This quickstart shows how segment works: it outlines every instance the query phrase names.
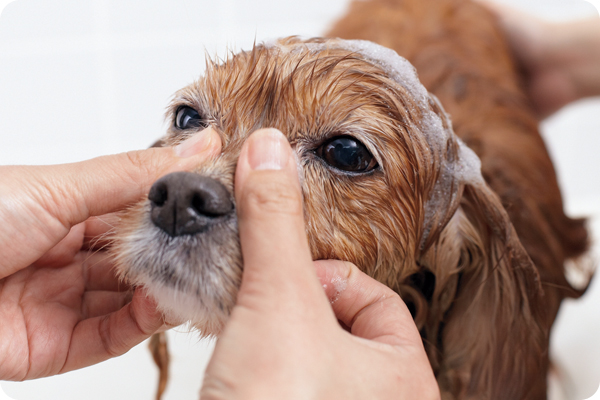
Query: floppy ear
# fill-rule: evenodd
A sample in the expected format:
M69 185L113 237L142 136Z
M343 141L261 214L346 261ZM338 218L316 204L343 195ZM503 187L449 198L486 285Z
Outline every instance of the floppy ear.
M424 333L427 341L436 343L437 355L429 351L442 391L462 399L514 399L545 398L545 373L548 360L547 353L548 337L541 324L543 320L542 290L537 270L523 248L498 197L484 182L464 186L459 207L434 244L424 255L421 262L438 278Z

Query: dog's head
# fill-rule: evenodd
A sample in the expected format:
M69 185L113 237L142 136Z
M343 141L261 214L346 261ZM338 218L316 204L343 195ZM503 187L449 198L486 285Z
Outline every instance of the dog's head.
M450 121L438 101L420 85L413 67L392 51L368 42L288 38L273 44L256 46L252 51L238 53L222 63L210 63L203 78L177 93L167 113L171 125L163 142L173 145L209 125L221 134L222 154L191 173L178 173L161 178L152 188L148 198L125 215L114 246L121 274L133 283L146 285L165 313L190 321L205 334L218 333L233 305L243 272L233 195L234 172L241 146L251 132L262 127L274 127L286 134L296 154L303 192L307 233L314 259L340 259L353 262L367 273L401 293L404 299L412 304L418 326L437 344L443 319L446 331L460 328L447 318L488 313L484 321L473 320L473 331L529 310L527 291L538 291L537 274L521 247L498 200L481 178L478 158L453 134Z

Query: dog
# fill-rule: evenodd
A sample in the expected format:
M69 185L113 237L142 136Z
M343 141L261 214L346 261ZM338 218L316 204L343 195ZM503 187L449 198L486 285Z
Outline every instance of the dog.
M220 133L224 151L216 160L199 166L192 172L167 175L155 183L147 198L124 215L112 248L122 278L136 285L145 285L167 317L188 320L204 335L218 335L234 305L242 268L233 194L234 172L240 149L249 134L260 127L274 127L285 133L297 155L303 193L307 233L313 259L346 259L399 293L409 307L422 336L444 399L546 399L549 332L562 299L583 294L565 279L564 261L584 255L588 245L585 221L566 217L552 164L537 129L537 121L522 88L521 78L493 16L484 7L466 0L372 0L353 3L347 15L337 22L327 36L341 39L302 39L290 37L234 55L222 63L210 62L203 78L176 93L166 115L171 126L161 143L172 146L210 125Z

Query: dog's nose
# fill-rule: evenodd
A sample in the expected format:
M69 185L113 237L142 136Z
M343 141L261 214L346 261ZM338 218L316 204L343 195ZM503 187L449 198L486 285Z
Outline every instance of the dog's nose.
M206 230L209 226L218 222L233 211L233 204L228 190L220 183L212 178L189 172L175 172L158 179L151 188L148 197L151 203L151 218L154 224L171 236L192 235Z

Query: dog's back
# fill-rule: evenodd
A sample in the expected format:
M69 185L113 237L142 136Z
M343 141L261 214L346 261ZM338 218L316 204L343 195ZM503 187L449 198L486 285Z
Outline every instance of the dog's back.
M564 261L581 255L587 250L588 238L584 220L570 218L565 215L554 168L538 130L538 122L523 89L521 78L506 43L493 15L482 6L467 0L373 0L353 2L349 11L327 34L331 37L370 40L393 49L413 63L423 84L438 97L452 119L455 132L481 157L483 177L500 197L525 248L539 270L544 290L544 320L540 323L549 332L563 297L579 297L583 292L573 288L565 278ZM545 399L546 383L544 374L532 378L529 399Z

